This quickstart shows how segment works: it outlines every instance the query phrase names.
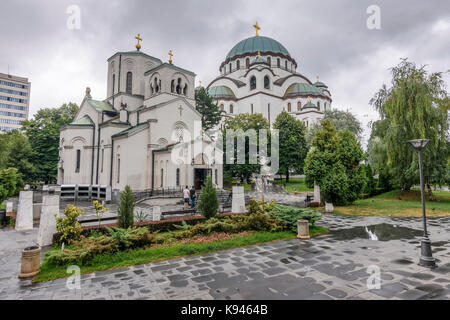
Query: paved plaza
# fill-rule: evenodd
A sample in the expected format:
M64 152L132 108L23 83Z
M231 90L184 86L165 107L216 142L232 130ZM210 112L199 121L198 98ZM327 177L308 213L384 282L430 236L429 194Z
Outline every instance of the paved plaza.
M450 252L448 248L450 237L450 217L429 219L429 229L434 254L439 267L433 270L418 266L421 218L347 217L325 214L318 224L329 228L332 233L316 237L308 241L293 239L262 244L119 269L83 275L81 281L81 290L68 290L65 279L36 284L18 279L21 249L33 243L36 239L37 228L30 231L0 230L0 299L296 299L450 299ZM379 268L381 275L381 289L367 288L368 268Z

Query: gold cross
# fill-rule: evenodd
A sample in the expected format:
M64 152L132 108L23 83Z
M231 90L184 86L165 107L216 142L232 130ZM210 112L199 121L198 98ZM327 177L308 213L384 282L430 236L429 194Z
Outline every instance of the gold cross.
M178 108L180 112L180 117L182 115L182 111L183 109L181 105L178 107Z
M169 63L172 64L172 58L173 54L171 49L168 53L169 57Z
M134 38L137 40L136 49L139 51L141 47L140 43L138 42L143 40L142 39L140 36L140 34L139 34Z
M259 35L258 32L260 29L259 24L258 26L258 22L257 22L252 26L255 28L256 32L256 37L260 36Z

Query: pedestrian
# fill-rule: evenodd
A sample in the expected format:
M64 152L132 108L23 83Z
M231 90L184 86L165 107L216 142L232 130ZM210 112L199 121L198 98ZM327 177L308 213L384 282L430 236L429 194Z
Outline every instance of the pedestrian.
M192 208L196 207L195 206L196 195L196 191L194 186L193 185L190 191L191 207Z
M184 203L184 209L187 209L189 205L190 192L187 185L186 186L184 190L183 189Z

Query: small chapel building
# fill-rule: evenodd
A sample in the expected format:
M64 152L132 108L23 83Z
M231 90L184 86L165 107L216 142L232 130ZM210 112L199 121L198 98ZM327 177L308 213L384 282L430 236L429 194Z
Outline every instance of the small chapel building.
M201 116L195 107L195 73L172 64L172 51L169 51L169 62L164 62L141 51L140 37L138 34L136 50L116 53L108 59L107 90L106 98L102 100L94 100L88 87L74 121L60 129L58 184L73 184L106 185L121 190L128 184L135 191L163 188L180 188L186 185L200 189L207 176L211 176L215 186L222 189L222 164L215 159L222 156L213 152L206 153L202 150L214 150L213 141L201 131Z

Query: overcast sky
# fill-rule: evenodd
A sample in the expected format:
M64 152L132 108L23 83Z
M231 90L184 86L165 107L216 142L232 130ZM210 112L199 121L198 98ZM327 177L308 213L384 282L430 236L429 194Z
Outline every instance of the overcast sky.
M173 63L195 72L205 86L217 76L219 66L231 48L241 40L254 35L253 25L257 20L261 27L260 34L276 39L285 46L298 64L298 71L312 80L318 75L329 87L333 100L333 107L344 110L348 108L359 118L365 127L369 121L377 119L377 114L369 104L370 99L383 83L390 84L390 68L399 63L401 58L406 57L420 65L427 65L430 72L450 70L450 0L384 0L285 0L271 1L197 0L134 1L130 0L82 1L0 0L0 72L16 75L28 77L31 83L30 115L44 107L56 107L70 101L80 104L87 86L91 87L93 99L106 99L107 59L116 52L135 49L135 34L140 33L143 39L141 51L167 61L169 48L174 52ZM77 4L81 14L81 28L72 30L67 27L67 7ZM366 11L371 4L380 7L381 29L370 30L367 26L369 15ZM450 83L448 72L444 79ZM365 137L370 132L366 128Z

